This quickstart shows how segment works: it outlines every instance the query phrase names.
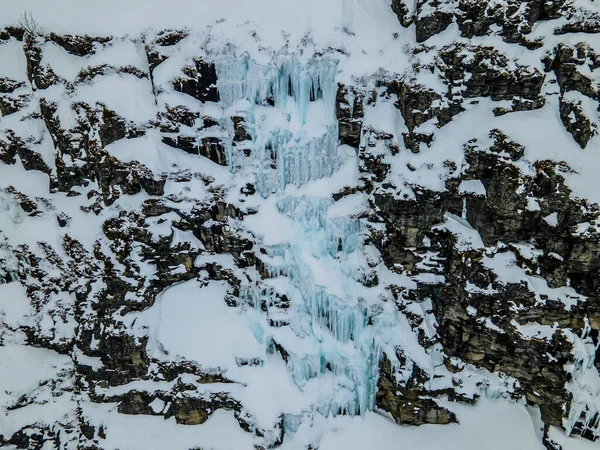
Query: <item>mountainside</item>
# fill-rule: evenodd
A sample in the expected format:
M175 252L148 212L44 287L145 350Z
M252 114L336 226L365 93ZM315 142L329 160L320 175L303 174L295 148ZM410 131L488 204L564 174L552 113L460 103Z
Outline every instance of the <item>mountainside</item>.
M357 449L593 449L600 443L600 185L600 7L592 0L333 0L299 6L284 2L257 1L266 18L256 23L248 1L237 12L227 0L195 25L182 19L181 26L159 27L160 19L132 21L129 31L94 24L93 13L78 24L44 15L42 5L0 30L0 447L10 449Z

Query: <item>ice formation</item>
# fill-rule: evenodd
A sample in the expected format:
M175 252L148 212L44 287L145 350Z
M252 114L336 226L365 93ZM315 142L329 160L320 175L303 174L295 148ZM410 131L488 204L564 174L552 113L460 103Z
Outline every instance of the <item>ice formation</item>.
M335 116L336 75L337 63L329 59L314 58L302 63L294 54L282 54L276 57L267 65L259 65L246 53L239 55L228 53L215 59L220 99L224 107L236 110L247 110L249 124L253 132L252 153L258 167L255 172L257 189L263 197L282 189L289 185L301 185L311 180L331 175L338 165L337 148L337 122ZM244 154L229 147L228 158L234 171L248 164Z
M292 219L288 225L296 238L291 242L265 246L264 264L268 275L267 281L286 279L296 294L291 296L291 325L301 348L307 346L301 341L312 341L310 345L316 352L297 355L290 351L287 364L294 381L300 389L309 380L329 372L339 378L337 392L322 392L314 408L325 416L341 414L361 414L373 408L377 384L378 363L381 352L378 333L366 325L369 319L366 302L357 286L363 267L361 223L357 217L329 217L328 210L334 201L330 198L307 196L285 190L287 186L301 188L309 182L330 176L337 170L343 157L338 151L338 132L335 114L336 62L329 59L312 59L304 63L293 54L277 57L269 66L260 66L246 55L221 57L216 63L221 98L225 108L247 101L249 120L254 131L251 149L256 161L255 177L258 190L263 197L273 196L276 200L276 212ZM247 286L242 297L255 308L272 304L274 291L258 286ZM271 338L266 350L273 354L276 345ZM324 280L322 275L335 277L335 280Z
M80 25L73 18L81 2L66 0L73 8L65 8L62 30L28 30L8 26L0 32L0 421L0 446L62 449L306 449L393 450L399 447L503 450L509 448L583 450L600 434L599 324L600 212L594 176L600 166L597 110L600 46L590 37L600 29L587 1L515 2L315 0L223 0L208 8L199 1L175 0L195 22L188 28L148 30L149 23L122 24L120 14L94 38L95 23L82 15L82 31L60 34ZM22 0L48 12L46 1ZM158 1L141 6L156 11ZM120 3L109 0L87 8Z

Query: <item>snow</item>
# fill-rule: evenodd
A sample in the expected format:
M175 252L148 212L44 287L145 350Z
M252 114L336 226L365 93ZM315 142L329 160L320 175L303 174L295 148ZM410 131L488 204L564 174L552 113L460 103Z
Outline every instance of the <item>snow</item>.
M458 239L457 245L459 249L480 249L485 247L479 234L468 222L468 221L455 215L447 212L444 217L446 221L442 224L434 226L434 229L445 229L453 233Z
M558 213L555 212L543 218L543 220L547 223L552 227L556 227L558 224Z
M15 81L28 82L28 79L26 69L26 60L22 44L15 40L10 40L0 44L0 78L8 78Z
M0 284L0 323L11 328L18 328L19 326L28 324L28 316L32 316L34 312L27 297L25 289L20 283L12 282L13 283Z
M483 264L494 272L498 276L498 280L504 283L518 283L525 282L531 291L535 293L536 298L538 302L542 302L542 295L550 300L562 302L567 310L579 302L585 301L586 297L579 294L570 286L555 288L550 288L547 282L542 277L528 274L517 262L516 256L513 252L507 251L497 253L492 256L484 256L482 260Z
M106 432L106 439L102 440L102 448L109 450L127 449L132 450L146 450L150 448L167 448L175 450L186 450L196 447L200 444L204 447L219 450L236 450L253 448L252 435L243 431L234 417L232 412L220 410L215 411L209 418L207 422L199 427L176 424L174 418L165 421L163 417L139 416L118 414L114 405L96 404L86 404L84 410L85 415L104 425Z
M88 82L78 85L74 94L78 99L91 105L102 104L126 119L138 122L143 122L155 118L157 112L150 80L141 80L134 75L124 74L113 74L95 78Z
M208 373L216 371L237 384L231 385L222 385L224 389L234 391L249 411L256 416L258 423L266 427L272 426L283 411L299 414L308 409L315 395L320 395L319 383L305 386L304 394L296 389L286 367L279 358L267 356L264 333L267 326L255 311L228 307L223 300L227 288L223 282L211 282L203 288L195 281L189 281L173 286L163 293L152 308L140 314L130 314L129 319L141 333L148 333L150 355L164 359L166 355L173 360L184 359L197 362ZM262 366L238 366L238 357L247 360L257 359L266 361Z
M485 196L486 192L485 188L480 180L463 180L459 186L459 193L471 193L477 195Z
M173 286L161 294L154 306L140 315L135 326L149 327L151 339L156 347L159 341L165 349L175 358L179 356L199 363L207 369L226 369L235 366L235 357L255 358L265 352L247 326L246 317L234 309L228 307L223 300L227 290L224 283L211 283L205 287L201 287L194 280Z
M161 413L165 409L166 403L158 398L155 398L149 405L149 406L156 414Z
M481 400L477 408L462 406L455 407L461 425L436 426L426 425L419 427L399 427L389 419L371 412L363 417L341 419L337 421L336 432L325 434L319 448L323 450L345 449L350 450L396 450L401 442L403 447L419 450L425 450L443 448L450 450L480 450L483 444L486 449L501 450L508 448L516 450L543 450L544 447L536 436L532 420L524 407L506 402L499 401ZM283 449L292 448L284 445Z
M557 323L553 326L545 325L541 325L536 322L528 322L527 324L521 325L513 319L511 323L524 338L529 339L535 338L537 339L550 341L555 332L557 328Z
M568 448L570 450L592 450L596 449L598 444L582 438L577 436L568 436L561 430L556 427L550 427L548 435L550 439L551 439L564 448Z
M533 197L528 197L527 200L527 209L530 211L537 211L541 210L541 208L537 200Z
M81 71L90 68L107 65L117 68L128 66L135 67L143 71L147 71L147 61L142 49L137 48L135 43L131 40L125 39L118 40L114 39L103 47L97 45L95 53L89 56L80 57L69 53L59 45L53 42L46 42L42 49L42 64L50 66L58 76L70 82L74 82Z
M2 380L2 388L0 392L0 408L4 411L0 416L0 429L4 435L10 436L21 428L37 421L42 421L47 418L51 421L56 417L60 417L65 410L70 410L73 406L67 394L54 398L43 386L51 380L60 380L61 372L72 368L71 359L67 356L58 354L50 350L9 343L0 347L0 380ZM33 391L39 402L46 399L47 403L31 408L20 408L8 412L6 408L17 403L22 395L30 395Z
M499 382L485 388L465 387L469 394L486 391L475 407L438 401L457 413L461 425L413 427L396 425L374 407L379 359L385 351L400 374L395 352L402 349L409 367L418 366L436 384L446 375L440 350L424 350L406 317L381 286L368 288L360 281L376 266L379 276L406 288L421 283L444 284L444 276L428 271L411 278L386 271L373 247L365 244L369 232L360 215L370 208L366 194L355 194L334 202L331 194L361 184L356 150L338 144L338 129L334 114L337 83L354 81L377 70L406 75L411 60L401 46L413 39L390 12L389 0L257 0L253 2L173 0L166 9L162 0L107 0L95 3L63 0L60 7L42 0L24 0L3 9L0 25L14 24L23 10L31 9L42 27L61 32L139 36L149 41L157 29L191 27L194 31L173 50L171 58L154 72L154 90L151 80L114 72L73 86L71 91L55 85L42 94L59 105L60 124L70 129L77 124L71 101L101 104L140 126L149 123L165 104L180 104L218 119L226 129L233 113L244 114L251 129L251 158L244 157L239 146L226 142L229 168L164 145L159 131L147 129L143 137L120 140L106 147L106 152L124 162L138 161L158 176L180 170L212 176L218 185L232 187L226 198L239 206L237 186L253 181L262 199L249 200L260 207L239 224L265 251L257 254L271 278L262 280L238 269L231 255L211 255L191 232L172 228L176 213L145 221L156 237L173 235L171 247L186 242L203 253L194 260L197 268L213 262L233 271L240 282L241 296L232 307L223 300L231 297L232 287L225 282L200 278L176 284L162 292L150 308L123 316L123 323L140 337L148 337L148 355L161 361L193 361L208 373L219 373L234 383L207 385L197 395L221 391L234 394L259 427L272 428L283 416L292 431L280 448L363 449L421 448L476 449L482 448L541 449L538 423L523 404L488 397L508 395ZM558 122L556 98L540 110L493 116L494 101L482 99L438 131L430 120L417 131L436 131L435 140L417 154L403 150L394 155L380 142L375 149L391 167L389 179L398 186L398 195L413 196L418 186L443 192L454 161L460 173L465 163L462 144L474 137L486 143L491 128L506 130L510 138L526 145L525 157L515 164L528 174L538 159L566 160L575 171L564 175L575 196L597 201L600 195L593 181L600 166L595 137L586 151L573 147L571 137ZM251 433L244 433L230 411L216 411L204 426L186 427L160 417L119 416L114 405L82 402L83 413L108 427L102 448L192 448L247 449L255 446ZM90 186L76 201L55 193L56 209L73 211L67 229L57 229L53 206L27 221L15 200L0 192L0 229L16 247L45 241L60 249L66 235L79 239L89 251L101 236L102 222L124 210L138 210L148 195L124 196L95 217L82 212ZM23 336L11 337L14 341L0 347L0 404L3 408L71 366L73 360L97 370L103 362L76 349L70 357L22 345ZM538 298L564 302L566 309L586 299L569 287L551 289L544 279L521 268L513 251L491 252L468 221L465 201L462 217L448 213L436 228L453 232L460 250L488 250L482 261L504 284L525 282ZM77 57L51 42L44 44L43 61L71 83L84 68L106 64L118 68L127 64L148 72L142 40L115 38L90 57ZM203 104L174 91L170 83L173 75L198 54L215 61L222 104ZM570 336L579 359L570 388L575 392L571 423L585 407L597 408L598 372L588 365L593 351L586 337ZM407 128L392 96L365 107L364 127L387 133L399 144ZM0 285L0 324L10 328L26 325L33 311L24 289L17 282ZM0 416L0 431L9 435L28 421L68 416L73 405L66 394L53 402ZM0 187L12 185L33 199L48 191L48 176L25 171L19 162L12 171L3 171ZM167 178L165 189L170 203L188 211L208 197L208 188L196 177L184 186ZM26 81L22 46L12 39L0 47L0 75ZM551 339L556 326L511 323L526 339ZM406 307L426 316L421 329L433 338L436 326L428 299ZM166 383L143 380L105 390L109 393L173 387ZM486 196L481 180L464 180L458 192ZM435 75L420 74L415 81L439 93L445 88ZM539 61L539 54L498 44L524 62ZM44 159L52 167L53 153L47 132L14 124L46 138ZM430 43L443 45L456 35L454 24ZM286 295L290 303L289 312L272 307L277 293ZM169 407L157 397L149 406L157 415ZM42 315L39 325L47 331L55 327L50 315ZM55 330L58 337L75 334L72 323ZM217 126L194 137L228 135ZM586 445L559 437L565 450ZM184 264L172 266L170 275L184 274L188 270ZM543 218L551 227L559 225L557 212ZM156 275L148 264L139 270L148 280ZM527 198L529 211L541 210L536 198ZM487 327L503 333L487 316L479 319ZM276 342L287 351L287 364L275 349ZM288 321L290 326L273 326L269 319ZM275 108L264 106L272 90ZM468 284L469 292L493 293ZM577 98L591 115L592 103ZM243 360L261 361L255 366L239 364ZM469 306L466 312L477 317L478 309ZM585 232L590 225L579 224L577 232ZM74 304L72 294L59 299ZM17 118L1 119L12 126ZM491 43L485 36L473 42ZM270 157L280 163L272 170ZM322 94L311 102L311 92Z
M219 181L224 181L229 179L229 172L227 168L219 166L206 158L195 156L169 146L161 142L159 133L154 130L149 130L144 136L126 140L119 140L105 147L107 152L123 162L130 162L135 161L140 163L157 175L167 172L172 172L176 168L192 170L198 173L207 173Z

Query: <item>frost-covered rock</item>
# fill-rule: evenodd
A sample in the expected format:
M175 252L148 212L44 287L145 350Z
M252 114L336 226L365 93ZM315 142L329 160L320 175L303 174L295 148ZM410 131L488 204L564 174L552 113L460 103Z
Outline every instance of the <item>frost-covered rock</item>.
M523 446L568 449L600 435L600 362L597 353L600 325L600 197L595 181L598 169L598 48L572 32L596 33L596 11L579 1L392 1L390 5L343 2L342 21L325 40L316 33L282 34L275 40L250 22L233 25L220 19L206 29L147 30L142 34L64 34L54 30L8 27L0 32L0 404L0 445L9 448L347 448L342 438L375 420L385 424L368 430L366 449L401 443L424 447L481 448L466 436L500 429L499 448ZM356 23L375 17L377 39L368 39Z

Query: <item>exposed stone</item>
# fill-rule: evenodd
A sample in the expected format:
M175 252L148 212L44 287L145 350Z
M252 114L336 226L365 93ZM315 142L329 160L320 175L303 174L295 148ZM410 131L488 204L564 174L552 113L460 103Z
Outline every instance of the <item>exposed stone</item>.
M410 10L408 6L404 0L392 0L391 5L392 10L397 16L402 26L406 28L412 24L414 20L413 16L413 12Z
M553 71L555 74L562 93L570 91L577 91L595 100L599 100L598 93L598 88L590 78L582 73L582 69L594 70L600 67L600 56L594 53L588 45L583 43L573 46L566 44L560 44L554 49L552 54L547 54L543 60L546 72ZM589 67L583 69L584 64Z
M386 348L380 361L375 406L389 413L396 422L413 425L456 423L452 402L476 403L478 394L462 394L462 382L476 373L503 380L502 394L540 408L544 425L543 445L554 448L547 429L562 426L573 400L566 368L578 361L569 335L597 346L600 326L600 262L599 207L573 196L565 180L573 171L565 162L525 160L533 155L506 129L492 129L488 138L468 141L460 154L460 145L433 164L423 145L431 145L442 128L482 96L498 102L495 115L543 108L555 77L560 88L560 116L565 127L588 155L596 124L588 106L598 99L597 72L600 59L588 44L559 44L542 59L550 83L536 67L527 67L491 47L455 43L442 47L398 47L415 63L405 75L376 74L337 86L336 107L340 143L357 149L359 180L346 180L333 195L334 202L360 197L365 208L351 217L361 226L359 247L366 262L352 276L364 293L377 291L427 353L437 351L444 366L433 375L398 348ZM286 429L283 414L268 428L259 427L242 404L232 397L241 385L222 394L214 383L233 383L220 368L208 369L153 343L152 354L144 324L131 331L127 322L154 305L160 294L176 283L221 283L226 291L223 304L238 309L248 286L256 286L262 294L252 305L272 329L290 326L289 315L296 314L293 296L274 290L269 279L276 276L266 261L272 251L243 226L245 216L256 213L256 180L241 178L232 190L220 185L222 177L178 165L177 150L159 147L174 164L161 175L139 163L121 161L105 147L121 140L160 133L165 144L225 166L230 148L254 163L250 145L255 132L249 111L239 111L230 116L202 116L207 105L164 105L151 72L172 54L188 32L169 30L140 38L150 65L149 73L134 66L93 66L81 71L73 84L61 79L43 62L43 44L50 41L83 58L111 42L109 37L33 35L13 27L0 32L0 40L23 39L29 82L0 78L0 113L17 114L4 122L24 124L1 132L0 159L4 165L16 164L49 175L48 195L10 186L2 190L0 201L17 220L39 221L57 227L58 244L34 241L14 248L0 241L0 283L22 283L37 321L14 329L6 325L0 334L0 346L15 332L24 344L53 350L70 363L54 380L35 387L46 394L15 397L8 410L31 407L40 399L72 395L76 400L117 404L118 413L160 416L190 426L204 424L216 409L230 409L243 430L252 434L257 448L275 448L283 442ZM413 5L403 0L390 1L403 27L414 25L418 41L426 41L456 23L464 38L489 35L486 42L502 38L524 53L544 43L527 39L536 22L561 18L559 32L597 32L593 15L577 15L571 4L560 0L495 2L424 0ZM92 84L108 75L151 82L158 112L155 120L135 124L100 103L73 102L69 96L86 83ZM73 436L79 449L99 450L107 435L103 425L85 417L80 407L69 419L25 426L10 436L0 436L0 445L22 448L62 447L65 436ZM215 65L208 59L197 58L172 85L201 102L219 102ZM372 120L365 126L365 110L376 102L394 102L408 131L401 136ZM508 282L488 266L491 258L509 257L512 271L526 274L522 282ZM593 411L584 409L573 430L585 438L595 440ZM288 365L295 364L292 349L268 337L266 351ZM100 224L90 242L79 242L81 214ZM241 370L254 370L269 363L258 354L234 358ZM473 228L476 244L466 249L448 224ZM527 336L520 330L534 323L551 330L547 336ZM376 325L380 312L370 305L364 311L365 327ZM420 186L409 180L425 180L431 167L439 190ZM67 94L58 100L50 88L53 84L63 84ZM569 292L568 305L553 297L555 290ZM463 191L462 182L477 182L478 191ZM76 211L59 211L66 201L76 205ZM551 295L541 294L534 284L546 285ZM400 274L406 285L388 284ZM47 160L45 147L52 148L54 161ZM591 363L600 369L599 353ZM323 333L333 325L323 320ZM335 372L329 362L321 370ZM273 107L272 97L261 108ZM31 137L20 128L37 131ZM75 120L64 121L64 111Z
M247 140L251 140L252 138L247 130L247 126L243 117L238 116L234 116L232 119L234 127L234 136L233 140L236 142L246 141Z
M438 67L443 73L449 89L448 97L452 98L452 91L461 86L465 87L463 94L465 98L480 97L478 96L489 97L493 100L511 100L516 97L532 100L537 100L541 93L541 89L545 76L535 68L516 65L515 69L509 68L509 61L507 57L491 47L483 47L465 46L461 44L454 44L444 48L439 54ZM466 72L470 73L470 77L465 77Z
M43 43L41 38L32 36L27 34L24 38L24 43L23 47L27 63L27 74L32 86L34 90L41 89L45 89L54 84L58 83L59 79L50 67L44 66L42 64L42 53L41 46Z
M96 47L98 45L103 45L111 41L113 37L91 37L87 35L79 35L75 36L71 35L59 35L51 32L48 36L49 40L56 43L70 53L81 57L90 55L95 53Z
M19 95L18 94L14 95L0 95L0 116L7 116L21 110L28 105L31 96L28 94L23 94Z
M560 115L562 123L582 149L586 148L589 141L597 132L596 127L585 115L581 107L581 102L577 102L561 99L560 104Z
M400 79L390 79L382 82L387 88L389 93L396 94L398 99L395 105L400 111L405 121L408 132L403 134L405 147L418 154L420 147L420 143L424 143L428 145L432 142L433 136L429 134L424 134L417 131L418 127L433 118L437 118L437 126L440 127L446 124L457 114L463 110L459 103L449 103L443 100L441 96L435 92L422 86L408 83Z
M400 386L395 380L390 361L385 356L382 360L376 402L378 407L390 413L395 421L399 423L413 425L436 424L448 424L457 422L456 416L450 411L437 405L428 392L422 387L422 380L418 380L419 375Z
M446 10L447 4L442 0L419 0L417 3L417 13L415 22L416 38L417 43L422 43L431 37L440 33L446 29L452 22L454 17L452 10Z
M218 89L216 84L217 80L216 70L214 64L207 62L200 58L194 60L194 66L185 66L182 70L185 76L173 80L173 85L176 90L189 95L203 102L209 101L212 102L219 102L219 96Z
M180 149L191 154L204 156L217 164L224 166L227 164L224 145L218 138L212 137L206 137L201 139L199 144L196 137L186 136L180 135L173 138L167 136L163 137L163 142L172 147Z
M336 113L338 121L339 137L341 143L357 148L360 144L361 134L364 112L363 104L365 95L357 89L345 87L343 84L339 84L336 99Z

